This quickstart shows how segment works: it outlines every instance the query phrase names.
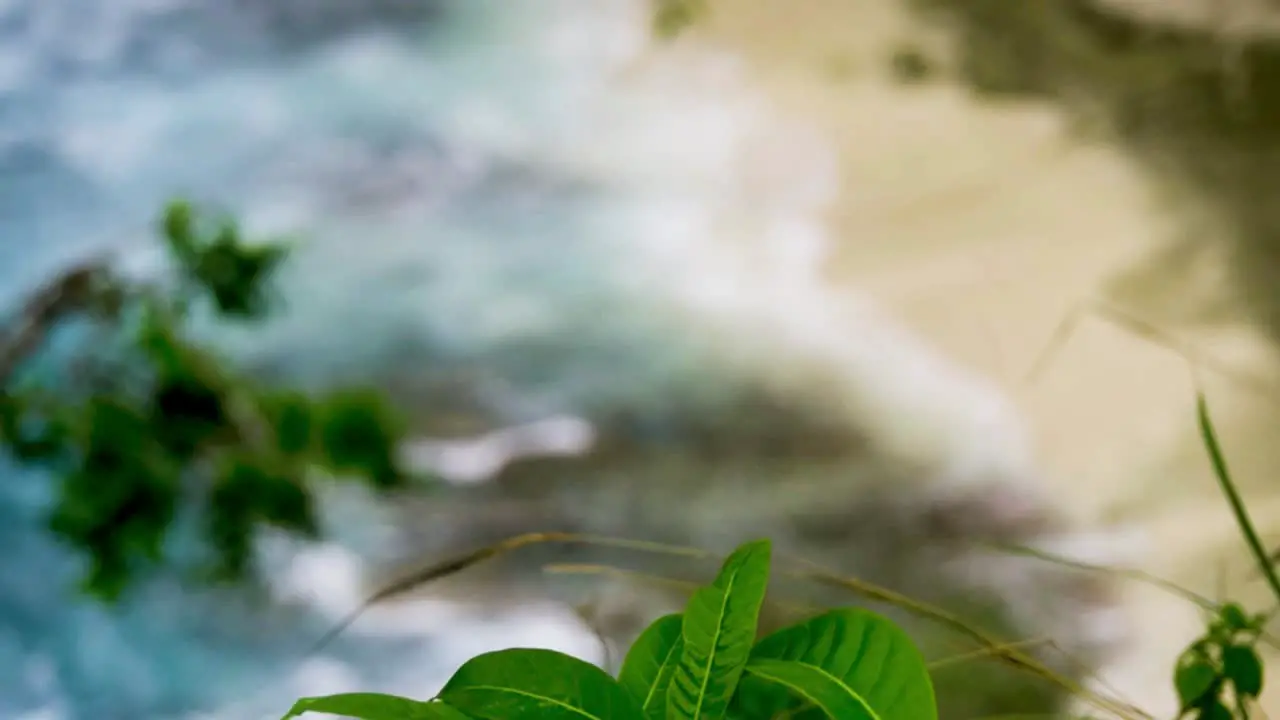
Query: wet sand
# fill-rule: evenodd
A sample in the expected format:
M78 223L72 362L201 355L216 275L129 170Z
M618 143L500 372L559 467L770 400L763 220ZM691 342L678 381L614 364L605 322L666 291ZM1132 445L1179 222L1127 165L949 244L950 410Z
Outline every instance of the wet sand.
M1208 596L1230 595L1260 608L1268 601L1264 587L1246 579L1249 562L1198 439L1191 365L1175 352L1103 319L1087 314L1034 379L1029 375L1065 320L1093 299L1103 299L1232 370L1226 374L1200 367L1197 376L1205 389L1229 460L1265 538L1280 539L1280 494L1270 480L1280 469L1280 446L1270 433L1280 414L1269 395L1280 366L1258 335L1234 320L1245 315L1224 299L1222 261L1214 246L1178 244L1178 227L1149 178L1117 151L1071 132L1062 115L1046 104L981 102L946 80L909 86L893 81L887 65L895 46L906 39L927 48L946 49L935 33L927 34L890 2L732 0L714 5L711 18L679 42L707 44L737 53L783 114L822 133L836 153L842 183L827 219L840 251L830 270L831 281L868 293L953 358L1001 381L1025 409L1062 502L1085 521L1130 524L1144 532L1148 548L1141 567ZM1130 587L1130 613L1142 641L1105 676L1106 685L1158 716L1170 713L1172 663L1199 623L1194 607L1149 587ZM1280 698L1273 693L1266 708L1280 713Z

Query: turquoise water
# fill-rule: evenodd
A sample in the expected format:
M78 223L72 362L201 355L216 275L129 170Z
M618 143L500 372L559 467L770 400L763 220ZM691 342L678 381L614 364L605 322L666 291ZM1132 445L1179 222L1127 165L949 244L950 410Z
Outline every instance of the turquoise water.
M175 193L232 210L255 232L288 232L304 240L284 279L287 312L265 334L206 327L207 337L251 367L304 384L413 378L400 397L438 415L470 413L490 427L566 412L594 416L630 407L634 432L650 437L679 434L682 412L717 408L734 384L705 382L715 337L681 331L682 302L715 303L745 288L715 274L723 256L701 244L727 227L755 232L751 262L774 271L817 246L811 215L828 185L822 172L766 172L756 186L735 157L762 120L757 101L734 89L733 69L676 64L623 92L610 89L647 41L644 3L621 0L325 0L0 0L0 304L20 297L63 263L106 248L137 273L154 271L149 235L156 210ZM275 584L268 593L183 590L174 578L158 577L117 609L98 607L73 594L80 560L55 544L41 526L50 494L48 478L2 466L0 481L0 717L50 720L277 717L297 693L363 688L422 693L469 644L406 631L340 638L299 681L298 653L328 628L341 601L316 595L321 589L352 599L361 555L392 553L375 501L336 494L327 505L337 544L310 555L310 594ZM306 554L279 541L263 545L274 567L299 569ZM765 305L772 300L764 283L749 292Z

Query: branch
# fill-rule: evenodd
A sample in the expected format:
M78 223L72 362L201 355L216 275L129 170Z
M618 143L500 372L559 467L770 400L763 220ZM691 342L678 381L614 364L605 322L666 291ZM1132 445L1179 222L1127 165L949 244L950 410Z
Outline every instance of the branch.
M110 272L108 260L103 256L75 264L42 286L28 298L17 315L0 335L0 388L7 386L14 373L38 348L54 325L69 315L90 309L99 295L104 280L108 279Z

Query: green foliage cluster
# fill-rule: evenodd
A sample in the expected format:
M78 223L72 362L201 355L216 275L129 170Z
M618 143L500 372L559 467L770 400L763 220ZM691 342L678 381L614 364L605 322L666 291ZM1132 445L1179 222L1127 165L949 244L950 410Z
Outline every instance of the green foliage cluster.
M1235 707L1242 718L1249 715L1244 704L1260 695L1263 684L1263 664L1255 647L1267 619L1266 614L1248 615L1239 604L1230 603L1223 606L1208 626L1206 633L1191 644L1178 660L1175 670L1175 684L1183 714L1199 720L1213 720L1233 717L1231 708Z
M300 699L282 720L289 720L309 712L336 714L364 720L463 720L517 720L521 718L591 720L753 720L778 717L849 720L937 720L934 694L924 660L907 635L889 621L869 611L849 608L830 611L756 641L758 620L770 573L771 544L765 540L746 543L726 559L715 582L694 592L684 612L659 618L641 634L626 655L617 680L596 666L552 650L512 649L478 655L462 665L432 701L418 701L391 695L359 693Z
M380 489L403 482L394 454L402 424L379 392L341 389L316 397L293 391L261 388L233 371L230 363L193 340L186 325L193 312L202 306L228 322L257 322L272 309L270 281L287 254L283 243L248 244L232 221L207 222L186 202L173 202L162 215L161 234L177 275L165 284L124 283L106 268L98 268L83 299L56 322L86 321L105 338L68 361L58 359L59 372L21 372L0 391L0 441L17 462L50 470L60 479L60 493L48 525L55 534L87 555L91 563L83 584L86 592L106 600L118 599L143 568L162 562L171 527L188 500L203 506L202 522L215 556L199 568L209 579L238 580L252 569L252 538L258 525L269 525L311 538L319 532L308 480L316 470L361 479ZM54 363L48 352L35 352L26 365ZM104 352L116 343L124 345L122 354Z

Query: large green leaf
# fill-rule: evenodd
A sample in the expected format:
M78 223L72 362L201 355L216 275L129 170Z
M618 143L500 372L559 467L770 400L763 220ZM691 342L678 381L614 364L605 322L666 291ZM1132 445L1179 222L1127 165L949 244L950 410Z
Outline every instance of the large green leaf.
M1224 675L1232 680L1238 694L1245 697L1257 697L1261 692L1264 680L1264 671L1263 664L1255 648L1250 645L1236 644L1223 648L1222 652L1223 668Z
M878 720L878 716L855 691L842 681L816 666L798 662L762 659L749 661L745 671L749 675L754 676L790 689L793 694L834 720Z
M1180 700L1180 706L1185 709L1200 703L1205 696L1214 690L1218 677L1218 671L1211 658L1204 652L1193 647L1181 655L1175 666L1174 684Z
M937 711L932 686L923 657L907 635L889 620L864 609L846 608L831 611L779 631L761 640L751 652L751 664L769 660L791 661L807 665L835 679L861 699L873 717L882 720L937 720ZM802 699L774 683L750 676L744 679L734 700L734 717L769 717L814 703ZM796 718L817 718L826 715L816 708L794 714Z
M759 614L769 579L771 544L767 539L741 545L725 562L715 582L693 594L684 614L681 659L673 674L667 696L667 719L672 720L715 720L724 716L750 654L755 639Z
M298 700L282 720L289 720L309 712L343 716L365 720L468 720L466 715L441 701L423 702L397 696L374 693L349 693L329 696L305 698Z
M647 718L651 720L661 720L665 717L667 692L674 672L682 656L683 644L682 633L684 617L680 614L670 614L655 621L637 638L628 652L619 674L619 683L638 700Z
M517 720L522 717L546 720L643 720L644 716L637 701L605 671L591 664L556 651L540 649L510 649L478 655L462 665L440 692L438 698L475 718L495 720Z

